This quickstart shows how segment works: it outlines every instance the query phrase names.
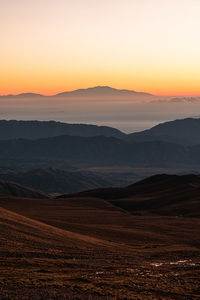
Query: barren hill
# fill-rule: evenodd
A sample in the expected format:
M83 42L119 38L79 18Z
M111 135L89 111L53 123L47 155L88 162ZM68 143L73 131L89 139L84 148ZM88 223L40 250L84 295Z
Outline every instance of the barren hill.
M157 175L122 189L100 189L54 199L35 199L0 195L0 294L3 299L27 298L40 299L112 299L116 297L122 299L193 299L199 299L200 244L199 239L200 226L199 211L199 176L179 176Z
M0 195L6 195L22 197L41 198L48 198L46 197L48 196L41 192L25 186L18 184L14 182L4 181L5 180L0 180Z
M200 217L200 175L182 175L184 176L160 174L162 175L156 175L143 180L124 188L107 188L88 191L68 196L69 197L95 197L103 199L121 208L134 214L147 214L152 213L162 215L187 216ZM66 197L65 195L60 197Z

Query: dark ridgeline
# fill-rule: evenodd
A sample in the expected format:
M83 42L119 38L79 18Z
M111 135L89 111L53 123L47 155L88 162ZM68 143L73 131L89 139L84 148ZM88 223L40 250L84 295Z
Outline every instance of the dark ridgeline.
M195 145L200 144L200 119L198 118L186 118L188 119L183 119L172 121L167 122L159 124L150 129L140 132L134 133L127 135L126 139L129 141L141 142L148 141L162 141L171 142L184 145Z
M7 162L11 164L16 161L20 163L25 162L47 161L49 160L53 161L60 160L70 164L103 165L101 166L110 165L135 165L157 167L192 166L200 164L200 158L199 154L200 148L200 119L184 119L160 124L148 130L141 132L127 135L116 129L104 126L100 126L79 124L69 124L52 121L45 122L35 121L0 121L0 164Z
M63 135L70 135L87 137L94 136L109 136L107 137L113 136L121 138L126 135L119 130L106 126L101 126L85 124L71 124L53 121L20 121L12 120L8 121L4 120L0 120L0 139L9 139L26 138L37 139L45 137L51 137Z
M0 120L0 139L7 139L28 138L35 139L59 136L64 135L68 135L86 137L102 136L109 137L116 137L127 141L138 142L161 141L185 145L195 145L200 144L200 119L194 118L188 118L162 123L144 131L126 134L117 129L111 127L86 124L72 124L53 121L20 121L12 120L8 121L4 120Z

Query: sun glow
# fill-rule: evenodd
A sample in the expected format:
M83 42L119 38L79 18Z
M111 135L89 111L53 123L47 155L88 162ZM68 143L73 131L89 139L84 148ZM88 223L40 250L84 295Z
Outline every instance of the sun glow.
M33 0L28 1L16 0L1 0L0 7L0 30L1 38L0 77L1 87L0 94L16 94L22 92L35 92L49 95L68 90L98 85L109 85L118 88L124 88L147 92L160 95L200 95L199 81L200 75L200 40L198 39L200 24L199 12L200 8L200 2L195 0L178 0L172 1L144 0L140 1L128 0L104 0L100 2L89 0L77 0L73 1Z

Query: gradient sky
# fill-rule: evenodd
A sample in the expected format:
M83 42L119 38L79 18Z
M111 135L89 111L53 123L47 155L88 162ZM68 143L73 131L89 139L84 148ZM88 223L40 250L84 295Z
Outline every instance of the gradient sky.
M0 0L0 35L1 39L0 62L0 94L5 94L25 92L36 92L48 94L79 88L85 88L98 85L107 85L118 88L124 88L153 93L159 95L200 95L200 0L194 0L90 0Z

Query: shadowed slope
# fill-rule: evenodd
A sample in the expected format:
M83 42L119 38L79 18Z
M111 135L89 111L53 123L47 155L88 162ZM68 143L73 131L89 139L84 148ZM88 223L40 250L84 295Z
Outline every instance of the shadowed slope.
M73 195L69 195L69 197L97 197L109 201L113 204L133 213L154 213L164 215L173 215L196 216L200 217L200 176L196 175L185 175L181 176L173 175L156 175L124 188L110 188L100 189L83 192ZM65 195L60 197L66 197Z
M63 199L34 199L4 196L0 196L0 211L0 294L3 299L35 299L39 300L48 299L112 299L116 298L123 299L197 299L199 294L199 233L200 223L198 218L190 218L148 215L140 216L133 215L100 198L78 197Z
M128 198L106 201L102 199L88 196L82 197L77 196L70 198L48 199L36 199L20 198L0 196L0 206L9 210L39 221L62 229L97 238L118 243L123 246L125 244L135 246L145 244L159 243L168 245L173 244L182 243L182 233L185 229L185 239L183 243L190 244L191 229L190 220L188 221L184 218L177 219L167 215L173 215L173 210L166 214L165 218L158 215L159 211L157 212L157 216L153 216L149 208L141 210L132 209L132 206L139 201L143 202L148 199ZM176 230L176 237L170 236L170 232ZM192 220L192 227L195 221L198 225L198 220ZM163 229L167 235L162 235ZM138 214L133 216L130 212ZM142 212L143 216L138 216ZM196 235L195 230L192 235ZM180 227L176 228L178 223Z
M48 196L41 192L25 186L18 184L14 182L10 182L2 180L0 180L0 195L8 195L22 197L41 198L47 198Z
M47 138L36 140L25 139L5 140L0 140L0 159L4 161L14 160L18 160L22 162L36 160L56 159L65 160L70 163L80 165L81 163L91 165L131 165L136 164L142 166L164 166L166 167L178 165L196 165L200 163L199 150L200 146L190 147L186 147L172 143L162 142L130 143L114 137L107 137L101 136L91 137L65 136Z
M55 168L41 168L25 171L20 171L0 172L0 179L6 180L18 183L36 189L43 191L47 193L72 193L90 189L95 188L114 185L117 179L110 177L92 172L68 171Z
M3 239L6 243L10 251L18 252L22 251L25 255L25 249L30 250L34 250L39 251L40 249L45 251L50 248L52 248L50 251L59 246L65 248L75 246L81 248L89 248L93 247L106 246L112 245L111 243L95 238L71 232L67 230L63 230L55 227L23 216L2 208L0 206L0 213L1 235L1 242L4 235ZM37 258L37 251L35 254ZM3 245L4 248L4 242Z

